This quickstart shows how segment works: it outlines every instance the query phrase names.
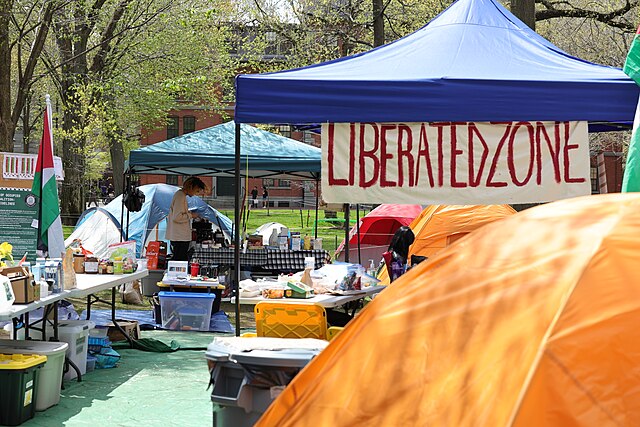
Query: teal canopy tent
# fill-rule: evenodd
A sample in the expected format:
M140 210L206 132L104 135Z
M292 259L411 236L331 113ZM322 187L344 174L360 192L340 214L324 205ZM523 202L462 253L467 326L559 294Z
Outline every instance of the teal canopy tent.
M235 164L235 123L231 121L226 123L190 133L131 151L128 163L127 172L131 174L176 174L190 176L234 176ZM243 174L255 178L276 178L306 180L319 180L321 165L321 150L316 147L257 128L247 124L241 124L240 131L242 136L241 155L241 169Z

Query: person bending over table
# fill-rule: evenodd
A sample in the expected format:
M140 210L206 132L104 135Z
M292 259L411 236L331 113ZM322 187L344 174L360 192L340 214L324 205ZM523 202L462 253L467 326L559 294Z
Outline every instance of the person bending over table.
M196 177L190 177L184 181L182 188L177 191L174 195L170 207L170 211L167 220L166 237L170 242L173 255L172 259L176 261L188 261L188 252L192 237L192 232L191 219L200 216L188 210L187 196L199 196L203 195L205 188L203 181Z

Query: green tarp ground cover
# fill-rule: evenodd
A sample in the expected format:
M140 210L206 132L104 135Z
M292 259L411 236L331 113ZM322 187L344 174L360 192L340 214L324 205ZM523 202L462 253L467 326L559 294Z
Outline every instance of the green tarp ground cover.
M60 403L42 412L37 412L35 417L21 425L26 427L85 426L122 426L126 427L155 426L212 426L212 405L208 388L209 377L204 350L157 352L118 348L121 358L116 368L97 370L86 374L81 383L75 380L65 381ZM206 348L216 334L206 333L163 331L143 331L143 338L151 338L185 348ZM165 348L171 348L170 344L163 344ZM146 340L147 344L154 341Z

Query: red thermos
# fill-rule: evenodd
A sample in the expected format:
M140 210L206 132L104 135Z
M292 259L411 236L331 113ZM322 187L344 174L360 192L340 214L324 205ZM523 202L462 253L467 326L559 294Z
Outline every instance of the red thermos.
M197 260L193 260L191 263L190 270L190 275L193 277L195 277L199 275L200 266Z

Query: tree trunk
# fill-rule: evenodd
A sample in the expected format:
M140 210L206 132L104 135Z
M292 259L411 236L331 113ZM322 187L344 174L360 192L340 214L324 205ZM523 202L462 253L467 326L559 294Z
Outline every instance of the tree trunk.
M9 23L11 18L12 4L13 0L0 0L0 151L5 152L13 152L13 138L14 128L12 120L11 103L11 55L9 33Z
M517 17L524 23L528 26L535 31L535 0L511 0L511 12Z
M124 163L125 163L123 146L121 141L115 138L111 138L110 148L110 152L112 168L114 191L116 196L122 194L124 189Z
M373 12L373 23L374 43L374 47L381 46L385 43L384 24L383 4L383 0L372 0Z
M82 118L78 115L79 107L75 105L76 99L73 81L65 80L62 85L62 92L65 97L63 103L65 107L63 111L62 126L66 136L62 138L62 156L65 178L60 196L61 204L61 212L63 223L67 225L74 225L78 217L85 209L84 178L84 153L83 155L84 143L82 137L78 138L71 136L73 132L81 122Z

